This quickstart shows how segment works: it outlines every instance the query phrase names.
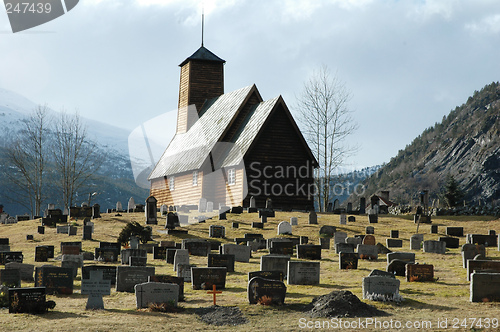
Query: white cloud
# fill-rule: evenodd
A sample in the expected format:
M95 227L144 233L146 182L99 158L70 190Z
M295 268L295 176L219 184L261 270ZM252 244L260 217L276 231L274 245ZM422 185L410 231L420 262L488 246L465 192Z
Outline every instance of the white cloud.
M493 33L495 34L500 32L500 14L496 14L484 18L481 20L477 22L470 23L465 25L466 30L468 30L472 32L483 33Z
M422 2L417 4L414 8L411 16L417 19L422 20L427 20L433 18L437 16L441 17L447 20L450 20L460 4L458 0L425 0Z

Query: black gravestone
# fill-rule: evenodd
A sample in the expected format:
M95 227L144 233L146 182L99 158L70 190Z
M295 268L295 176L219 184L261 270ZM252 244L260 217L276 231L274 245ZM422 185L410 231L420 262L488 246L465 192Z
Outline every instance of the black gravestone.
M10 288L20 288L21 286L21 277L20 270L18 269L4 269L0 270L0 285L6 286Z
M48 260L48 248L45 246L37 246L35 249L35 262L47 262Z
M209 254L208 257L208 261L207 266L210 267L226 267L228 273L229 272L234 272L235 260L235 255L229 254Z
M284 273L281 271L256 271L252 272L248 272L248 281L255 277L259 277L264 279L268 279L282 281L284 280Z
M223 289L225 288L227 269L224 267L211 267L213 268L191 267L192 283L192 288L195 290L204 289L208 290L212 290L214 284L216 287L216 289Z
M66 268L46 265L41 267L36 267L35 272L35 287L46 287L46 294L64 294L69 295L73 293L73 268Z
M358 254L356 253L348 253L340 252L339 255L339 268L342 269L357 269L358 263Z
M15 288L9 289L9 313L21 313L38 314L42 314L46 312L46 287L36 287L34 288Z
M297 258L300 259L321 260L321 245L297 245Z
M283 305L286 295L286 287L284 283L280 281L276 280L266 279L258 277L254 277L249 281L248 286L248 298L250 304L279 305Z

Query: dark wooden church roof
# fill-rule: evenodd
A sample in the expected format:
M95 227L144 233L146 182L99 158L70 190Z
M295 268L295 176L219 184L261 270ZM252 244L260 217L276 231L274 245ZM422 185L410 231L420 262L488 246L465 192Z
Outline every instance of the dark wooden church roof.
M181 67L185 64L191 60L196 60L211 61L225 63L226 61L220 58L203 46L201 46L198 50L189 57L184 60L179 66Z

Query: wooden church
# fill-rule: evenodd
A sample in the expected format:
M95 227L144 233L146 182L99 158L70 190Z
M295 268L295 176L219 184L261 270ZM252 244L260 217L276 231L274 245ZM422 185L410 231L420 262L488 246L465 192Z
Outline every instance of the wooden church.
M197 51L181 63L177 125L176 134L148 178L151 183L151 193L161 205L198 205L202 197L213 203L215 210L220 206L249 206L251 196L255 199L257 208L265 207L266 198L271 198L274 208L289 210L293 209L304 210L313 209L313 169L319 166L281 95L264 102L255 84L224 94L224 61L202 45Z

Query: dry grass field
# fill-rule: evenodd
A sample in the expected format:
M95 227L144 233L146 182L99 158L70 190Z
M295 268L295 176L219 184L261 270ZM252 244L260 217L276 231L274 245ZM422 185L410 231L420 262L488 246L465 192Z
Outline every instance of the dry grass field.
M80 294L81 270L74 283L74 294L70 296L47 296L47 300L53 300L57 303L56 308L43 315L9 314L7 309L0 309L0 331L7 331L253 331L309 331L317 324L330 324L330 329L335 329L334 321L327 319L310 319L303 311L303 305L310 303L313 297L337 290L349 290L362 300L362 278L368 275L372 269L386 269L386 255L380 255L378 261L359 260L358 270L340 270L338 258L333 249L322 252L320 285L312 286L287 285L287 295L284 306L278 307L247 304L247 272L259 270L260 257L268 252L264 250L254 253L249 263L236 262L234 273L228 273L226 288L216 301L219 306L238 306L249 322L245 325L220 327L208 325L199 320L193 309L211 306L213 297L202 290L192 290L189 283L185 285L186 301L179 304L186 310L179 313L161 313L135 309L135 294L111 291L111 296L104 296L105 310L89 311L85 310L87 296ZM462 265L460 249L448 249L445 255L416 252L416 262L434 264L436 282L408 282L402 277L397 277L401 282L400 292L405 300L401 304L363 301L373 305L390 315L376 318L382 326L368 325L365 330L397 330L396 321L401 322L406 330L466 330L482 330L486 319L500 319L500 303L470 303L469 298L469 283ZM251 229L251 223L258 220L257 214L228 214L228 221L209 220L205 223L187 226L189 233L186 237L208 238L208 229L211 224L226 226L226 239L222 239L223 244L247 233L263 233L265 238L275 237L278 223L293 216L298 217L299 225L293 227L294 235L308 235L310 243L319 244L318 231L322 225L335 225L338 231L345 231L348 235L363 234L368 223L368 216L356 216L356 221L339 226L339 215L318 214L318 225L308 225L308 214L277 212L275 218L269 218L263 230ZM77 220L78 236L56 234L55 228L47 228L44 235L36 234L38 222L31 220L12 225L0 225L0 237L10 237L11 251L23 251L24 262L40 266L47 263L34 262L35 246L45 244L54 245L58 256L60 241L80 241L82 232L82 220ZM439 234L430 234L430 225L420 225L419 232L424 234L425 241L444 236L445 226L464 226L464 233L486 234L491 228L500 234L500 220L492 217L434 217L433 224L439 226ZM144 224L144 213L123 214L120 218L110 214L103 214L103 218L95 220L95 230L92 241L83 241L83 250L93 252L99 241L116 241L121 228L130 220ZM392 229L398 229L404 247L392 251L409 251L409 237L416 232L416 226L409 216L389 216L380 216L378 224L374 224L376 241L384 244ZM172 266L163 261L153 259L152 254L148 254L148 265L156 267L156 274L174 274ZM153 226L154 241L169 240L181 241L181 237L168 236L162 233L164 222L162 217L158 226ZM487 257L500 260L500 253L497 248L487 248ZM206 257L191 257L191 263L206 267ZM437 324L446 318L449 328L438 328ZM233 221L241 223L238 229L230 228ZM26 234L34 234L34 241L26 241ZM22 287L32 287L33 283L23 282ZM357 318L345 318L354 325ZM60 265L59 261L49 260L49 264ZM350 330L364 330L362 326ZM465 243L465 238L460 238L460 244ZM481 326L476 323L481 317Z

